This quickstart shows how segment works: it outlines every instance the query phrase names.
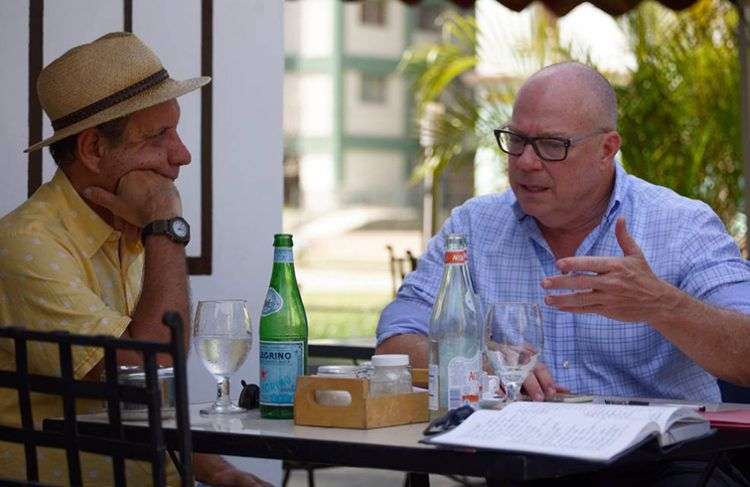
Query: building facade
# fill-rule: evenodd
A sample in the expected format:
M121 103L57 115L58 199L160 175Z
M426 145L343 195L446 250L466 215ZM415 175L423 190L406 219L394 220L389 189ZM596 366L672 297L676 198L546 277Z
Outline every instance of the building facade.
M420 151L413 125L408 83L397 70L403 51L414 43L434 41L440 35L435 20L444 6L443 0L424 1L420 6L410 7L394 0L365 0L361 2L347 3L336 0L300 0L284 3L285 39L284 111L285 185L285 203L313 213L326 211L349 205L418 206L420 189L409 184L410 174L419 157Z

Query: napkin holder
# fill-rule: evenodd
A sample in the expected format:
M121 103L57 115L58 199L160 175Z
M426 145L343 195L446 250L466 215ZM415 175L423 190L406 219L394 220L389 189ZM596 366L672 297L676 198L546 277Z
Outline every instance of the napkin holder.
M294 408L294 422L298 425L366 429L425 422L428 420L428 395L426 391L420 391L402 394L383 395L372 397L369 393L369 383L367 379L359 378L343 378L308 376L300 376L297 381ZM320 401L322 395L331 392L340 397L343 390L351 396L348 404L334 405Z

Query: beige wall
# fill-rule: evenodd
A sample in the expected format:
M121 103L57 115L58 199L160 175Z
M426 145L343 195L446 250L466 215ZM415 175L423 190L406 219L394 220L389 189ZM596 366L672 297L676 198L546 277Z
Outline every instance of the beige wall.
M383 104L367 102L362 101L361 96L362 71L349 70L345 74L345 81L346 87L345 92L347 110L345 120L346 124L345 131L351 135L385 136L396 137L402 136L404 132L404 120L406 97L406 83L398 74L393 73L387 77L387 84L385 100Z
M404 10L408 7L395 0L387 0L386 22L384 26L372 26L362 24L360 18L361 5L355 2L344 4L345 35L346 43L344 50L346 54L358 56L368 56L390 58L399 58L403 52L404 46L405 17Z
M296 95L300 101L299 108L299 134L307 137L330 136L333 130L333 87L331 75L326 74L304 74L299 76L298 91Z
M398 151L365 151L352 150L345 152L344 157L345 173L344 171L343 197L347 202L356 203L366 203L377 202L382 205L385 201L392 204L402 204L407 183L404 176L404 167L405 163L403 154Z
M302 207L309 211L316 212L329 210L338 206L338 196L334 161L332 153L327 152L323 153L311 153L300 156L300 170L299 179L303 200Z
M283 85L283 131L286 136L295 136L299 133L301 113L304 106L300 91L300 82L301 74L288 72L284 76Z
M287 54L305 57L324 57L329 56L333 48L333 16L334 2L340 0L298 0L300 1L283 2L279 1L283 6L285 23L284 44Z

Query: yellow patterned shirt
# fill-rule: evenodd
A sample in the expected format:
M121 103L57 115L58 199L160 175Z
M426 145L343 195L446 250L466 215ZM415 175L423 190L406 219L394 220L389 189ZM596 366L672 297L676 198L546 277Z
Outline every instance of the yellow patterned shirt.
M45 184L28 200L0 220L0 326L14 325L42 331L65 330L80 334L101 334L121 336L127 328L141 291L144 260L144 249L139 241L126 242L124 237L99 217L81 198L62 171L58 170L51 182ZM60 450L38 449L41 481L57 484L67 483L67 472L64 454ZM29 343L29 372L51 375L59 374L59 356L56 346ZM0 442L0 477L25 478L25 464L23 450L17 445ZM104 456L84 455L83 473L85 485L111 485L111 464ZM62 403L57 396L34 394L31 399L36 428L41 428L41 418L63 416ZM75 378L83 378L103 357L103 349L90 347L72 347ZM20 417L16 394L12 390L0 389L0 423L19 425ZM0 339L0 369L15 370L13 346L10 341ZM132 485L150 485L150 469L129 468L129 477L135 474ZM102 409L101 401L77 401L78 414Z

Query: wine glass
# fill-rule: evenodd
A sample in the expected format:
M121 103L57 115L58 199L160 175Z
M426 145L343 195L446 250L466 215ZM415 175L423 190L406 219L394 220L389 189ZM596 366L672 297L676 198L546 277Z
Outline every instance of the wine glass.
M230 395L229 378L246 360L252 342L251 320L246 300L217 300L215 301L200 301L197 307L193 332L195 347L205 366L217 381L217 399L209 408L200 410L201 415L226 414L235 414L247 412L244 408L239 407L231 402Z
M512 402L517 400L521 386L530 372L535 366L543 348L543 328L540 308L537 304L529 303L496 303L490 306L486 316L484 330L484 353L487 361L498 377L506 393L506 402Z

